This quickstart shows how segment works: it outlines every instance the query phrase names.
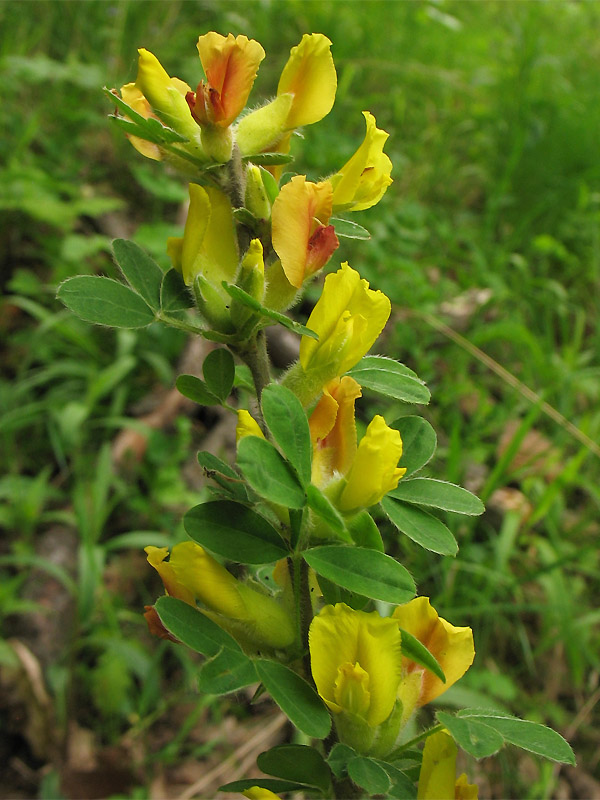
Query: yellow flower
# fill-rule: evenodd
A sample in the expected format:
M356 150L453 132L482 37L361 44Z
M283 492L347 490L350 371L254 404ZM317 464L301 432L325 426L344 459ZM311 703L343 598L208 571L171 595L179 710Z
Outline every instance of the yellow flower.
M407 469L396 467L402 454L402 440L399 432L387 426L383 417L376 415L371 422L360 442L351 467L346 477L346 483L337 503L341 511L346 512L373 505L379 502L385 494L395 488Z
M181 272L187 285L191 285L197 275L202 275L225 299L229 299L220 285L223 280L232 281L235 277L238 265L238 256L235 229L230 201L224 193L214 187L205 187L191 183L189 187L190 204L183 237L172 237L168 239L167 250L171 258L174 268Z
M312 472L312 483L322 489L336 474L345 475L349 470L354 460L357 449L357 439L355 419L355 400L362 394L360 385L349 375L333 380L324 387L323 394L310 416L309 425L313 447Z
M279 796L267 789L259 786L254 786L242 791L243 795L250 800L279 800Z
M236 445L243 438L247 436L255 436L265 439L264 435L259 425L247 410L240 409L237 413L238 418L236 428Z
M214 124L220 127L228 127L244 108L255 79L259 65L265 55L264 49L257 41L248 39L244 34L234 37L231 33L226 37L214 32L210 32L198 38L197 47L207 82L200 82L195 94L190 90L187 99L194 119L202 125Z
M282 187L273 205L272 212L272 237L273 247L280 259L283 270L290 284L297 288L301 288L305 280L323 267L327 262L339 244L333 226L328 224L332 207L332 186L328 181L317 183L307 181L304 175L298 175Z
M293 643L295 632L292 619L275 599L259 592L238 580L200 546L193 542L183 542L173 547L169 561L165 562L169 548L145 547L149 562L160 574L168 594L180 598L193 605L195 599L200 600L208 610L208 615L225 628L258 646L283 648Z
M418 597L406 604L397 607L392 615L401 629L405 630L417 638L436 658L445 674L446 684L430 671L412 661L408 657L403 657L402 672L403 677L399 692L399 696L405 706L405 718L409 717L415 707L419 707L435 699L456 682L465 673L472 663L475 655L472 631L469 627L455 627L439 616L426 597Z
M176 78L171 78L154 55L142 47L139 51L138 72L135 84L146 99L154 112L164 123L190 139L195 140L199 131L198 127L192 117L186 98L186 94L191 91L190 87L184 82Z
M476 785L468 785L465 773L456 780L456 768L457 748L452 738L446 731L442 730L428 737L423 752L423 756L418 785L417 800L477 800L478 792Z
M121 87L121 96L124 102L146 119L151 118L156 118L152 111L150 104L133 81ZM126 134L135 149L143 155L154 160L163 160L164 154L161 148L156 144L132 135Z
M334 103L337 86L337 78L332 56L330 51L331 41L323 34L304 34L300 43L291 49L290 57L281 74L277 92L278 96L285 94L293 94L293 101L286 122L286 128L291 129L317 122L329 113Z
M378 726L389 717L395 705L401 667L401 637L397 624L391 618L382 618L376 611L369 613L354 610L342 603L325 606L313 620L310 627L309 640L312 674L319 694L334 714L363 722L371 728Z
M266 149L282 152L289 151L289 131L297 127L314 123L323 118L332 109L337 86L337 77L330 49L331 41L323 34L305 34L299 44L291 50L290 57L281 74L276 97L272 102L246 115L237 125L236 138L242 155L258 153Z
M390 301L383 292L369 289L369 283L345 262L338 271L326 277L322 294L307 322L307 326L318 334L319 340L303 337L300 347L300 364L305 372L318 372L326 376L321 385L351 369L368 351L383 329L391 311Z
M330 178L333 188L333 208L337 210L357 211L369 208L378 202L392 182L390 175L392 164L388 156L383 153L383 147L389 135L384 131L376 127L375 117L370 112L363 112L367 126L365 139L356 152L340 171Z

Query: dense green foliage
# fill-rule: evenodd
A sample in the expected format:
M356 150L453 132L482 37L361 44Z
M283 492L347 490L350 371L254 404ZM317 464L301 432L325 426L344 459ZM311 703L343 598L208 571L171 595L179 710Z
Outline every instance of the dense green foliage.
M165 236L180 233L178 207L187 195L183 182L139 156L105 117L111 108L100 90L135 78L135 47L157 51L170 74L201 77L193 43L206 30L242 32L262 42L268 53L253 94L269 97L290 47L306 31L321 31L333 40L340 89L328 122L293 142L299 168L308 171L344 163L362 132L361 110L370 109L389 136L395 182L374 214L355 217L374 234L369 246L345 238L334 262L347 258L395 302L394 324L388 324L386 352L415 368L431 389L432 401L422 411L438 434L438 449L425 474L465 485L486 501L487 513L478 519L442 512L439 517L458 541L462 558L438 557L401 537L397 555L454 623L473 626L478 653L475 665L462 682L443 696L444 705L477 705L481 694L493 697L500 710L552 725L570 740L586 773L598 768L591 708L600 668L597 601L600 566L598 555L600 344L596 318L600 271L600 164L596 156L600 109L597 30L600 9L593 4L482 3L174 2L4 2L0 7L3 112L0 123L0 254L2 366L0 377L0 525L5 531L0 549L0 661L3 670L17 669L5 638L20 636L41 661L51 699L52 723L64 737L69 719L94 732L98 746L136 742L135 796L145 797L151 780L171 764L204 757L211 748L189 735L199 718L219 720L219 702L195 709L192 659L182 650L150 639L138 610L156 596L159 585L137 552L144 544L170 545L185 537L181 514L207 497L206 489L179 480L215 419L209 410L177 417L165 430L136 423L148 395L172 388L187 336L164 328L113 331L89 326L73 317L54 298L57 284L70 275L118 275L108 250L113 237L132 237L166 267ZM553 797L564 777L550 766L506 752L481 767L481 796ZM32 591L32 584L45 585L72 610L55 647L45 648L26 633L53 600ZM124 427L148 436L141 461L116 465L110 446ZM56 796L56 770L41 785L14 783L25 794ZM23 757L35 765L61 762L47 742ZM410 409L399 400L385 409L389 423ZM155 732L175 714L179 721L165 738ZM428 491L406 482L397 491ZM66 557L56 555L67 541L72 548ZM131 789L117 783L110 791L125 794ZM368 390L361 411L370 418Z

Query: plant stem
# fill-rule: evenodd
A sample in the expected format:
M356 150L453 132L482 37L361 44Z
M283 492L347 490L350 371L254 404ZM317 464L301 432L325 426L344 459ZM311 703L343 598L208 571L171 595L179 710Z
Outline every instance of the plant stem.
M387 760L391 761L397 758L401 753L429 737L429 736L442 730L444 726L441 724L437 724L411 739L393 751L387 756Z

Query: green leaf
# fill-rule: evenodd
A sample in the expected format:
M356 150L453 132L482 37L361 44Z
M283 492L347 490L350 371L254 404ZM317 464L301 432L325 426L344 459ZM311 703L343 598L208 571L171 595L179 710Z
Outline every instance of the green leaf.
M267 520L246 506L227 500L218 500L197 505L184 515L184 526L190 537L209 550L229 560L247 564L260 564L274 562L288 555L288 550L279 534Z
M181 274L174 269L170 269L164 274L161 287L161 294L160 301L162 312L169 313L184 310L194 307L194 302L191 293L185 283Z
M318 334L283 314L263 306L260 302L239 287L224 281L223 286L230 296L250 308L258 314L273 321L281 324L288 329L296 333L313 338L318 340Z
M292 155L284 153L274 152L264 152L241 157L244 162L251 162L259 166L270 166L281 165L290 163L295 159Z
M319 788L326 792L331 788L331 775L330 770L322 755L314 748L309 746L296 744L283 744L260 754L257 759L257 766L264 772L273 776Z
M390 427L400 431L403 444L403 454L398 466L406 468L404 479L416 472L429 462L435 452L437 444L437 439L435 431L429 423L421 417L412 415L399 418L392 423Z
M145 118L123 101L116 91L104 87L103 90L110 100L127 119L123 119L119 117L113 117L114 121L118 123L128 131L135 129L133 134L152 142L156 143L171 142L187 142L188 139L174 130L165 126L157 120L153 118Z
M204 360L202 369L206 385L209 391L217 397L222 403L228 398L231 392L233 385L235 373L235 366L232 354L226 348L219 348L210 352Z
M134 242L122 239L115 239L112 244L115 258L125 278L131 286L146 302L153 309L158 311L160 307L160 294L163 277L163 272L155 261L149 256Z
M476 758L481 758L490 756L499 751L504 745L504 737L492 728L476 719L460 718L449 713L439 711L436 715L438 719L447 729L460 747Z
M238 643L225 631L200 611L181 600L166 595L158 599L154 606L162 623L174 636L193 650L206 656L212 657L218 654L221 650L226 649L241 653Z
M368 240L372 237L368 230L354 222L345 219L331 217L329 222L334 225L335 231L338 237L362 240Z
M426 549L441 555L455 556L458 551L458 545L452 533L439 519L421 509L415 508L393 499L386 497L381 501L381 506L390 520L401 532Z
M373 759L381 768L385 770L392 783L392 785L388 792L391 797L398 798L398 800L416 800L417 796L417 788L414 782L410 779L406 773L397 767L378 759Z
M356 610L363 610L371 602L370 598L364 596L350 591L329 580L322 575L317 575L318 584L322 592L324 602L329 605L334 605L341 602Z
M353 517L347 520L347 527L351 537L354 542L358 546L380 551L385 553L385 548L382 539L381 534L375 522L367 510L363 510Z
M414 372L404 365L386 357L380 356L366 356L348 373L359 382L361 386L381 394L410 403L428 404L430 399L430 393L423 381L418 378Z
M328 735L331 727L331 720L327 709L314 689L302 678L290 669L279 662L263 659L257 659L255 663L258 676L273 699L294 725L306 735L314 738L323 739Z
M378 551L359 547L336 545L313 548L303 552L304 559L318 574L351 591L375 599L396 604L406 603L415 596L415 584L407 570L392 557Z
M329 754L327 761L333 774L339 779L345 777L347 773L347 765L350 760L356 756L356 752L349 746L338 742L334 745Z
M397 488L389 492L390 497L410 503L434 507L456 513L475 516L483 513L485 508L481 500L464 488L444 481L430 478L415 478L408 480L402 479Z
M414 636L401 628L401 648L402 652L406 657L430 670L434 674L444 683L446 683L445 675L440 665L437 660L427 648Z
M220 400L212 393L201 379L191 375L179 375L176 380L176 387L182 395L201 405L205 406L220 405Z
M386 771L373 759L361 756L357 756L348 762L347 768L348 774L352 781L362 788L366 789L369 794L384 794L389 790L391 783L390 779Z
M291 467L283 458L273 445L267 441L255 436L246 436L240 440L238 446L237 461L244 475L254 490L262 497L272 502L296 509L304 507L305 501L305 493Z
M258 681L253 661L243 653L234 651L230 649L224 649L216 655L206 661L201 667L198 679L199 691L209 694L219 695L237 691Z
M77 276L66 280L58 287L57 296L71 311L85 321L107 326L125 328L138 328L145 327L155 321L155 314L139 294L123 284L108 278L96 276Z
M311 441L307 416L300 402L294 393L286 387L276 384L271 384L264 389L261 398L261 403L265 421L275 440L284 454L296 471L301 481L305 485L310 482L311 474Z
M198 461L200 465L204 470L207 477L213 480L221 487L226 490L239 500L243 501L247 500L247 494L243 480L237 472L229 465L208 451L200 451L197 455Z
M345 523L342 516L328 498L313 484L308 484L306 492L307 503L309 507L316 514L336 533L342 536L346 534L345 538L347 538Z
M241 793L246 790L256 786L267 789L275 793L281 793L296 792L306 790L306 785L279 779L257 777L257 778L237 780L226 784L220 787L219 791L231 793Z
M503 737L505 741L528 751L560 763L576 764L575 756L569 743L557 732L545 726L538 723L509 716L493 711L487 711L475 709L464 709L457 714L459 718L481 722L493 729Z

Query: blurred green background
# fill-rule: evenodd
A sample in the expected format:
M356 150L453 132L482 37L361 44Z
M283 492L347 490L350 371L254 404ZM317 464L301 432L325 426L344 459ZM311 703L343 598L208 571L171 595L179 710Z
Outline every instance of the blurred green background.
M377 207L354 217L372 232L372 242L346 242L338 253L389 295L396 307L383 350L414 368L432 389L432 403L421 412L438 431L439 448L427 474L463 484L480 495L489 508L482 518L468 522L445 515L462 548L456 560L437 557L405 539L391 545L445 618L474 629L478 658L464 680L440 699L447 705L495 705L552 726L568 738L577 753L579 768L557 768L513 749L465 768L480 785L480 797L577 798L600 796L600 725L595 707L600 696L599 409L600 167L600 5L593 3L272 1L216 2L44 2L0 3L0 260L2 361L0 375L0 714L5 722L0 753L6 776L1 794L12 797L185 797L186 788L198 781L198 796L212 796L218 784L251 771L240 754L270 713L268 704L250 706L246 697L197 699L192 655L150 637L140 612L162 590L140 552L144 544L171 544L184 536L180 516L203 496L192 463L219 421L209 410L184 411L151 425L146 417L171 390L186 343L184 334L160 328L117 332L84 325L53 299L58 282L79 273L115 275L109 243L117 235L134 239L165 264L165 238L181 230L180 206L187 193L182 179L143 159L105 118L111 107L99 89L135 79L138 46L154 51L168 71L194 86L202 74L194 43L203 31L243 33L262 42L267 52L250 100L258 103L273 93L290 48L307 32L324 32L332 41L340 88L332 114L295 141L296 168L315 180L341 166L364 137L363 108L389 133L394 183ZM115 444L126 429L140 446L139 459L118 458ZM388 420L415 410L399 404L384 411ZM362 400L361 415L369 419L375 407Z

